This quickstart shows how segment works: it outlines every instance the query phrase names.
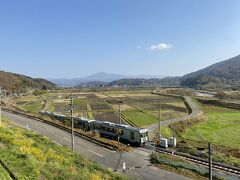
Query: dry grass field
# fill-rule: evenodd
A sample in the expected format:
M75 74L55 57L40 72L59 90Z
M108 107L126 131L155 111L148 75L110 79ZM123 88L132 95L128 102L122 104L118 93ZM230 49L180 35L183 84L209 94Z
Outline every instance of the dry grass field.
M123 91L125 90L118 91L114 90L110 91L98 91L97 92L87 91L82 92L80 91L74 91L74 115L83 117L91 119L95 119L103 121L109 121L115 123L119 123L119 104L121 104L121 114L123 118L127 121L129 120L139 127L145 127L152 124L157 122L159 105L161 104L161 114L162 120L178 117L186 115L186 109L184 103L179 99L172 97L168 97L157 95L153 95L150 90L141 90ZM53 111L62 114L69 115L70 103L70 91L62 90L64 91L51 92L44 94L40 96L30 96L22 97L15 99L16 105L32 113L37 113L42 110ZM123 119L122 123L127 124Z

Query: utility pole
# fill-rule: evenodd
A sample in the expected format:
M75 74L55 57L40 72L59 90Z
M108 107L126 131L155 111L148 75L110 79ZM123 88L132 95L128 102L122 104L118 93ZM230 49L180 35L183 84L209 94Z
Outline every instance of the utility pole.
M2 88L0 86L0 126L2 124L1 113L1 106L2 98L1 100L2 96L1 98L2 94Z
M209 160L209 180L212 180L212 154L211 143L209 143L208 146Z
M71 92L71 105L70 109L71 113L71 137L72 147L72 151L74 151L74 126L73 111L73 95Z
M161 140L161 105L159 105L158 112L158 118L159 124L158 129L159 127L158 136L160 142Z
M121 104L119 102L119 122L121 125Z

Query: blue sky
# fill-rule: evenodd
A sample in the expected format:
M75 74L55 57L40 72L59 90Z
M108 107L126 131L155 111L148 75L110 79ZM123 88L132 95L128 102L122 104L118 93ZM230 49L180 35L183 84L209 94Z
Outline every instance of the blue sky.
M8 1L0 0L0 69L23 74L35 77L54 78L64 77L68 78L85 76L99 72L106 72L135 75L140 74L165 75L176 76L191 72L202 68L214 63L240 54L240 0L234 0L37 0L16 0Z

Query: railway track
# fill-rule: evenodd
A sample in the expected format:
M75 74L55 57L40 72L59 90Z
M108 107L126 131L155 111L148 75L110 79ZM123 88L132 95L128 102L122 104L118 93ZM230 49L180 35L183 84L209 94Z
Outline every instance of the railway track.
M171 155L181 158L189 162L190 162L207 167L209 166L208 161L208 160L201 158L190 155L183 153L179 152L175 152L171 150L157 147L155 147L155 151L159 153ZM212 168L215 170L219 170L224 172L235 176L240 177L240 168L234 167L235 166L230 166L225 164L216 162L212 162ZM147 149L153 149L153 147L151 146L146 146Z
M151 145L146 145L145 148L148 149L152 150L154 148L156 152L171 155L184 159L187 161L195 163L203 166L208 167L208 161L205 159L179 152L175 152L171 150L157 147L154 147ZM235 167L220 163L216 162L213 162L212 165L213 169L223 171L229 174L240 177L240 168ZM9 112L23 116L36 120L45 122L46 123L54 126L69 132L71 131L70 129L66 127L37 117L33 116L20 112L3 108L3 110ZM115 146L104 142L99 141L83 134L78 133L80 132L75 131L75 135L79 136L83 138L109 149L114 150L116 150L118 147Z
M43 122L47 124L51 125L68 132L71 133L71 129L69 127L63 126L59 124L55 123L51 121L46 120L38 117L27 114L26 114L22 112L17 111L4 108L2 108L2 110L8 112L19 115L25 117L35 120ZM118 150L118 146L116 145L111 144L106 142L101 141L86 135L79 132L75 130L74 129L74 133L75 135L87 140L94 143L111 150Z

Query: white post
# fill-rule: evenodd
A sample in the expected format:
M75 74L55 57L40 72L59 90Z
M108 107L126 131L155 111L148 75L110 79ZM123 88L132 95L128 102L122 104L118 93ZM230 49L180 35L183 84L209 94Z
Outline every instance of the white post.
M127 163L123 162L123 171L127 170L126 169L126 164Z

